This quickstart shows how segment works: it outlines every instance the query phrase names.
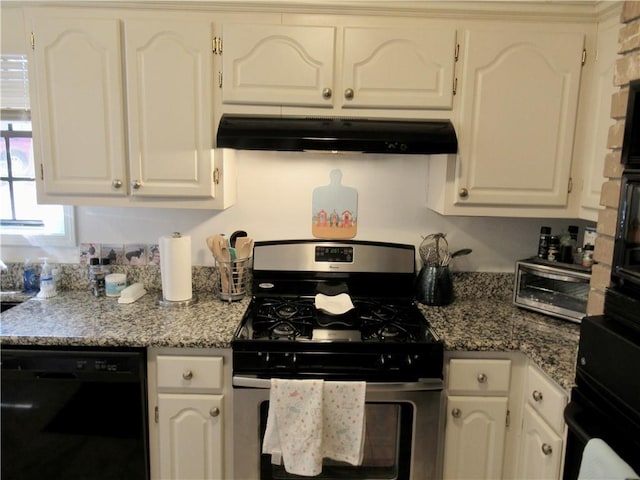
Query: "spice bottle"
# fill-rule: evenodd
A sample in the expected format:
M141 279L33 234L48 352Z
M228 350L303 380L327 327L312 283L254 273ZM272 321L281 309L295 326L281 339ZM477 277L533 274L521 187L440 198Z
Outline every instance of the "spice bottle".
M594 246L590 244L584 246L583 252L582 263L583 267L590 267L592 266L594 262L593 263Z
M542 226L540 230L540 235L538 249L538 257L542 259L547 259L549 251L549 243L551 235L551 228L546 226Z
M558 261L559 254L560 250L560 241L559 236L555 235L550 236L549 246L547 260L552 261Z

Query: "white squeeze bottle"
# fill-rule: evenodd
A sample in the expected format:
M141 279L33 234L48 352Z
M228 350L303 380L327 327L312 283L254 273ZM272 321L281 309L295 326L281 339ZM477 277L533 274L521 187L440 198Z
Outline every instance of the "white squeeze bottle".
M40 278L40 291L37 296L39 298L48 298L53 297L57 295L56 286L54 280L51 266L48 263L48 257L42 257L43 263Z

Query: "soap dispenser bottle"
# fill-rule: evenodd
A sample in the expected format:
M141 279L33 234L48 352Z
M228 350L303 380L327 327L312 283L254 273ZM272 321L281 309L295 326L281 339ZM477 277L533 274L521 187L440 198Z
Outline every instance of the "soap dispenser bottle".
M51 266L48 263L48 257L42 257L43 263L40 278L40 291L37 296L39 298L48 298L53 297L57 295L56 286L54 280Z

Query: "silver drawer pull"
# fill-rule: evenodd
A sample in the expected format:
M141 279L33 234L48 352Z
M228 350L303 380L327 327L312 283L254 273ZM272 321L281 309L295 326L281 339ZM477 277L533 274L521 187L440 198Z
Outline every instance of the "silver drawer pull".
M220 411L218 407L212 407L209 412L211 417L217 417L220 413Z
M187 380L191 380L193 378L193 374L191 370L185 370L182 375L183 379Z
M553 451L552 447L548 444L547 443L543 443L541 447L542 453L546 456L550 455Z
M534 390L532 393L532 399L533 397L534 401L539 402L543 399L543 393L537 390Z
M460 418L462 413L460 409L458 408L454 408L451 413L454 418Z
M487 379L487 375L483 373L479 373L477 377L477 381L480 383L486 383Z

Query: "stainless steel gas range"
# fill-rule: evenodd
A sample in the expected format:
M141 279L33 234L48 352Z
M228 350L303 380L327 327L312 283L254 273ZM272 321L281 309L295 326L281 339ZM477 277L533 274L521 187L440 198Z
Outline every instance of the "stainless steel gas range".
M366 381L364 460L358 467L325 458L322 474L313 478L397 479L438 478L441 472L442 398L443 345L413 301L415 278L415 248L410 245L357 241L295 240L289 241L256 242L253 255L253 297L233 338L234 432L234 477L239 478L292 478L281 465L271 463L271 457L260 453L267 417L271 378Z

